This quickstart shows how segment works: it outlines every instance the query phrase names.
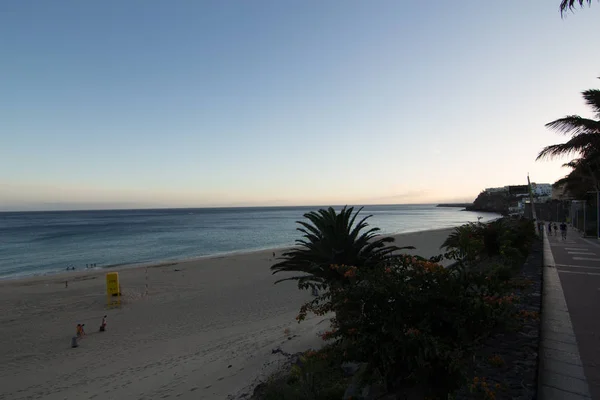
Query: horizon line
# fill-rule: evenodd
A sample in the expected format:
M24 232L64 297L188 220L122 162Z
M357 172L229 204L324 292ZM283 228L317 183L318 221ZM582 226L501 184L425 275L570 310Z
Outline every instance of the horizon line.
M389 203L353 205L348 204L344 205L340 204L325 205L323 204L301 205L292 205L238 206L214 206L192 207L151 207L129 208L117 208L95 209L59 209L37 210L14 210L10 211L6 210L0 210L0 214L17 213L33 213L56 212L88 212L111 211L127 211L150 210L186 210L209 209L217 209L262 208L304 208L317 207L321 208L326 207L348 207L357 208L371 206L410 206L450 204L470 204L473 202L434 202L430 203Z

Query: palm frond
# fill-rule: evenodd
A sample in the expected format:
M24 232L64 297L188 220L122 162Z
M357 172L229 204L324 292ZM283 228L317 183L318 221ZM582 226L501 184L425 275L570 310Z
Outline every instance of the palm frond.
M577 115L569 115L546 124L545 126L558 132L564 134L569 134L573 136L588 133L600 133L600 122L594 120L581 117Z
M564 177L556 181L553 185L556 188L563 188L575 197L581 197L591 190L596 190L600 185L600 154L597 150L587 154L580 158L574 159L567 163L563 164L564 167L571 168L571 172Z
M320 279L316 277L308 275L303 275L305 276L297 276L280 279L274 282L278 283L286 281L298 281L299 285L305 282L311 282L317 284L323 284L322 279Z
M322 209L304 214L306 220L297 222L299 226L297 230L302 233L302 238L296 240L296 247L285 252L277 263L270 268L273 274L284 272L300 272L306 274L301 282L306 282L315 280L326 282L341 278L339 274L329 267L334 264L352 265L358 268L372 268L382 265L393 253L401 248L391 245L394 239L390 237L378 237L379 228L369 227L367 221L371 216L367 216L357 221L357 217L362 208L355 212L353 207L345 207L338 213L330 206L328 209ZM302 277L285 278L276 282L286 280L298 280Z
M565 143L557 144L548 146L542 149L535 160L546 159L551 159L555 157L573 154L578 154L585 158L589 158L591 155L600 154L600 90L592 89L582 92L586 104L592 108L598 120L589 119L576 115L569 115L546 124L545 127L572 137ZM561 5L561 9L572 8L575 3L574 0L568 1L564 0ZM584 0L580 0L578 4L583 5ZM591 4L591 0L587 2Z
M556 157L569 155L572 154L580 154L585 155L597 152L600 148L600 132L596 133L581 133L573 137L565 143L547 146L538 154L536 160L545 159L551 159Z
M479 224L473 223L467 223L467 224L456 227L450 234L443 243L440 247L449 250L454 249L458 249L462 247L466 241L470 241L471 237L478 236L481 234L482 228Z
M583 7L585 2L586 3L590 6L591 6L592 0L562 0L560 4L560 8L561 16L567 11L571 11L577 7L575 6Z
M561 167L570 168L576 168L578 164L578 161L576 160L572 160L572 161L562 164Z
M591 89L583 92L582 93L583 96L587 105L591 107L594 111L596 118L600 119L600 89Z

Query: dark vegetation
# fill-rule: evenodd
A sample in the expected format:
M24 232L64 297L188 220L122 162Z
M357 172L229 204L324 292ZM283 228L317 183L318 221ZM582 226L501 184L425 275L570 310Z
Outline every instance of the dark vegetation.
M339 214L332 209L305 214L309 222L299 221L304 238L297 249L286 253L284 260L272 267L273 272L292 271L301 274L296 277L300 290L318 286L322 293L302 306L297 318L300 323L308 313L331 316L331 328L321 336L328 344L319 351L309 351L299 356L290 371L274 378L261 387L254 398L267 399L369 399L382 398L447 399L467 386L474 357L487 339L499 333L514 332L522 326L524 317L519 312L520 297L514 294L516 289L524 285L519 276L523 264L536 238L532 220L499 219L490 223L473 223L456 228L443 245L447 253L431 259L402 254L391 244L393 239L376 236L377 229L369 229L366 218L358 220L352 208L344 208ZM451 260L455 263L446 269L439 264L443 260Z

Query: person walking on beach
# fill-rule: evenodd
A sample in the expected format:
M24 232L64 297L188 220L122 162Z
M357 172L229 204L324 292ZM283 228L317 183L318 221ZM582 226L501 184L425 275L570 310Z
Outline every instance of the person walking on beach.
M106 328L107 323L106 320L107 316L105 314L103 318L102 317L102 322L100 328L100 332L104 332Z
M81 339L82 338L86 335L84 329L84 325L86 324L78 324L77 327L77 337Z

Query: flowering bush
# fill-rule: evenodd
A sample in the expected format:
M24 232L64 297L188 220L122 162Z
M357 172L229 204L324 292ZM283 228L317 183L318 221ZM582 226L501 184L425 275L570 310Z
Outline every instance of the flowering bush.
M518 314L518 317L524 320L528 320L530 319L535 320L539 320L540 318L539 312L534 311L520 310Z
M473 394L479 395L478 398L485 400L496 400L496 391L502 389L501 385L498 383L492 385L487 382L485 377L481 378L477 377L474 377L473 382L469 386L469 391Z
M327 351L303 354L300 365L295 367L283 391L275 391L276 398L327 398L334 393L337 397L345 379L337 378L341 363L346 361L361 363L360 381L370 380L384 383L390 392L403 388L417 388L428 398L446 398L466 381L465 373L481 341L493 333L506 330L526 318L534 318L533 314L518 312L515 304L520 300L512 291L528 286L529 282L516 281L514 276L535 237L531 221L498 220L487 224L470 224L457 228L444 244L447 253L430 259L410 255L394 256L392 247L383 247L389 240L380 241L374 248L366 238L347 240L347 232L357 232L366 226L363 220L352 230L354 219L337 223L333 211L323 211L321 217L309 214L315 227L304 224L305 248L290 253L285 261L273 267L276 271L300 271L308 274L296 278L300 289L307 289L316 286L324 290L312 300L302 306L296 319L301 322L309 312L319 315L333 314L330 330L323 332L321 336L328 344ZM470 391L482 399L495 400L494 388L483 379L476 378L469 386ZM444 259L459 260L453 267L445 268L438 263ZM370 251L376 248L381 249L367 257L362 257L364 248ZM488 361L500 363L500 356ZM361 262L354 265L352 259Z
M519 278L512 278L508 283L512 288L522 290L530 288L533 284L533 283L534 282L529 279Z
M501 367L505 365L505 362L501 355L496 354L494 355L489 357L488 360L489 364L495 367Z
M496 281L480 272L445 268L440 265L419 257L403 256L381 268L373 270L363 270L348 266L331 266L343 279L339 285L332 285L329 291L303 306L297 319L302 320L309 311L321 315L334 311L331 330L324 333L321 337L342 349L346 360L367 362L371 374L380 376L391 390L396 385L417 385L433 389L433 394L448 393L460 385L464 367L478 341L491 333L514 315L515 311L513 304L516 299L512 294L496 292Z

